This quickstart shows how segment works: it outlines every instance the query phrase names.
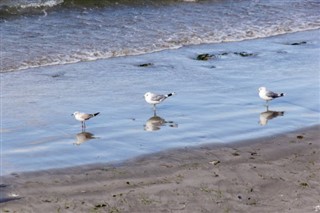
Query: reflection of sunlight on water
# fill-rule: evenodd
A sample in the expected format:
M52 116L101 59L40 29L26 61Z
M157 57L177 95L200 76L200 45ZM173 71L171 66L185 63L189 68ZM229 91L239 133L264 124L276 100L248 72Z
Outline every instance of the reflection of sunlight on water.
M24 153L33 153L33 152L46 150L49 148L46 146L30 146L32 147L25 148L15 149L8 151L6 151L6 154L14 154L21 153L19 154Z
M77 134L76 135L76 142L73 144L78 145L79 145L89 140L93 139L97 139L98 138L93 136L95 135L89 132L82 132Z
M150 117L146 122L144 126L144 130L147 131L157 131L161 129L161 127L166 126L177 128L178 126L178 124L173 121L167 121L159 116L156 115L156 111L154 114L154 116Z
M285 111L275 111L269 110L268 106L266 109L266 111L260 113L259 120L259 124L262 126L264 126L268 124L268 121L279 116L284 116Z
M0 133L7 133L12 132L12 130L4 128L0 128Z
M30 142L30 144L35 145L49 143L54 142L60 139L62 137L60 136L47 136L49 137L40 138L36 140Z

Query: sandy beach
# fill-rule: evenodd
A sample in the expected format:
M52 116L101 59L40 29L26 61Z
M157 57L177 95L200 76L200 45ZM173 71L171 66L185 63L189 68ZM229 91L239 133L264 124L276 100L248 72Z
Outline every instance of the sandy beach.
M4 194L0 208L2 212L320 212L320 178L319 174L320 130L320 125L284 134L240 142L233 145L223 146L204 145L199 147L179 149L162 152L137 158L119 165L103 164L37 172L12 174L2 179L1 188Z

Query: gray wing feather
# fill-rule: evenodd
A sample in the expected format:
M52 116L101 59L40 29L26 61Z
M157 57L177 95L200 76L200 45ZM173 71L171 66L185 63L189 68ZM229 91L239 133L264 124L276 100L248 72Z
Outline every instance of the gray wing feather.
M93 117L93 114L83 114L81 117L86 120L91 119L89 118Z
M267 97L275 98L279 97L279 94L271 91L268 91L266 94Z
M166 98L166 96L162 95L157 95L153 97L150 99L153 101L160 101Z

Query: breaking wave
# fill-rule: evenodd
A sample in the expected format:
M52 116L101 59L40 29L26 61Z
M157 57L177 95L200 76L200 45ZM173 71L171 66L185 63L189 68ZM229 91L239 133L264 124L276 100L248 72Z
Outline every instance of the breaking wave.
M320 3L311 0L295 1L288 3L280 1L257 1L207 0L203 1L177 0L117 0L103 0L99 1L93 0L86 1L82 0L0 0L1 16L6 10L8 17L0 23L2 32L1 43L1 72L5 72L52 65L59 65L117 57L143 54L170 49L175 49L187 45L193 45L211 43L229 42L268 37L283 34L316 29L320 29ZM38 13L42 15L29 15Z

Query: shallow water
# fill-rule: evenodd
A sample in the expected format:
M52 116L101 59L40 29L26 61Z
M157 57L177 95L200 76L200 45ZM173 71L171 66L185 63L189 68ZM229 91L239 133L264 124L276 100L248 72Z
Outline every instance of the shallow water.
M1 131L2 135L1 174L5 175L14 172L27 171L72 166L91 163L120 161L143 154L155 152L170 148L191 146L207 143L230 143L239 140L276 134L320 123L319 112L319 67L319 30L315 30L262 39L216 44L189 46L174 50L168 50L145 55L113 58L91 62L45 67L23 71L1 74L2 126ZM163 93L174 92L178 94L169 98L157 108L157 117L153 118L152 108L143 100L143 94L148 91ZM265 86L275 91L287 93L285 97L270 102L269 112L262 114L266 109L263 102L258 96L259 86ZM96 112L102 113L87 122L86 133L81 133L81 124L70 115L75 111ZM194 60L201 53L214 54L218 57L205 61ZM253 55L245 57L239 56L242 51ZM144 67L138 66L147 63L152 65ZM268 121L267 116L277 116ZM95 137L86 141L86 137ZM301 45L290 45L297 42Z

